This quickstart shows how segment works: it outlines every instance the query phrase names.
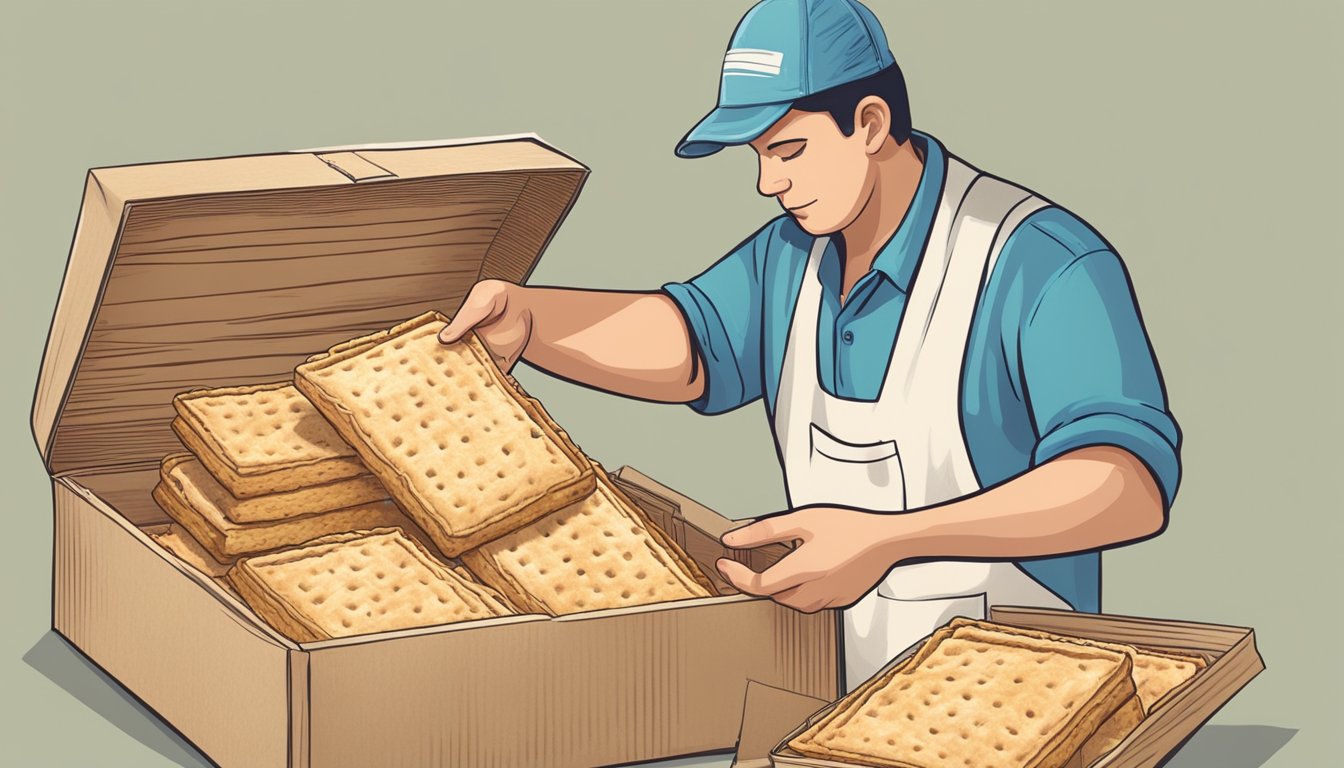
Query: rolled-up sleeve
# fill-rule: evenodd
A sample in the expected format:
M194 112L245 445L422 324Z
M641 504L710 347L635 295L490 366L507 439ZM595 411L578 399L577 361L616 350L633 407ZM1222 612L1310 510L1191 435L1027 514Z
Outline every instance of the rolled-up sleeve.
M701 274L687 282L666 284L661 288L677 305L685 317L695 350L704 366L705 388L703 395L688 405L700 413L713 414L726 412L756 400L762 393L761 347L762 299L761 276L769 231L768 227L756 233Z
M1180 479L1180 430L1168 407L1158 365L1142 323L1129 278L1119 257L1108 250L1094 251L1074 259L1050 278L1019 332L1022 385L1038 437L1031 463L1037 465L1072 450L1091 445L1114 445L1132 452L1151 470L1168 507L1174 498Z

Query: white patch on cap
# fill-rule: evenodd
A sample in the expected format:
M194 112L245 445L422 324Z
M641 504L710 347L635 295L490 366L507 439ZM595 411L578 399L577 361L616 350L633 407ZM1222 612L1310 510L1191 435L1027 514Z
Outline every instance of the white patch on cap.
M723 67L723 76L734 75L764 77L779 75L784 57L782 52L758 49L729 49L725 56Z

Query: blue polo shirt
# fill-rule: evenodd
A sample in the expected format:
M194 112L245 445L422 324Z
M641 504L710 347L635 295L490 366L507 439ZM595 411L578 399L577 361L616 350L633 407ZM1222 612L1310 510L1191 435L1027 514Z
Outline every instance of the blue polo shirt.
M962 426L970 458L981 488L996 485L1066 452L1090 445L1117 445L1135 454L1152 472L1169 506L1179 482L1179 429L1168 408L1160 373L1139 313L1128 275L1119 257L1092 227L1064 209L1051 205L1028 216L1007 239L974 313L962 375ZM813 240L788 214L772 220L695 279L662 287L682 310L705 369L706 392L690 406L705 414L723 413L763 398L767 417L773 419L790 322ZM945 150L935 138L916 132L911 139L926 158L920 182L906 216L842 306L840 238L832 238L818 268L823 291L816 334L820 385L835 396L872 401L878 397L902 321L907 299L941 194L947 162ZM1100 556L1095 552L1022 561L1022 567L1080 611L1100 610Z

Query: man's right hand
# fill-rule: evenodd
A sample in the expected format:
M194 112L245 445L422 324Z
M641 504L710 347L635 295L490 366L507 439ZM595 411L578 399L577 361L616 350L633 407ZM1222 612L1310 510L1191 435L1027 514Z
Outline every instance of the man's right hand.
M525 350L532 334L532 316L521 297L526 288L500 280L484 280L475 284L457 313L439 335L439 340L446 344L457 342L469 331L473 330L491 353L502 370L509 372Z
M440 341L453 344L473 329L506 373L524 356L528 363L550 374L605 391L660 402L690 402L701 396L705 384L683 315L671 298L659 292L629 292L518 285L498 280L482 280L472 288L460 309L439 335Z

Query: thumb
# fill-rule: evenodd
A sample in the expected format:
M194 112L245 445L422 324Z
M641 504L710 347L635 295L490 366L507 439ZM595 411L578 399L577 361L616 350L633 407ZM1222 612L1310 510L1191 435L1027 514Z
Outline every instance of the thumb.
M797 539L808 540L811 536L811 531L799 525L795 513L788 513L762 519L748 525L725 533L721 538L723 544L730 547L744 549L757 547L772 543L783 542L790 542Z
M466 299L450 321L438 334L439 341L444 344L450 344L458 341L471 329L489 319L496 313L496 292L478 283L471 291Z

